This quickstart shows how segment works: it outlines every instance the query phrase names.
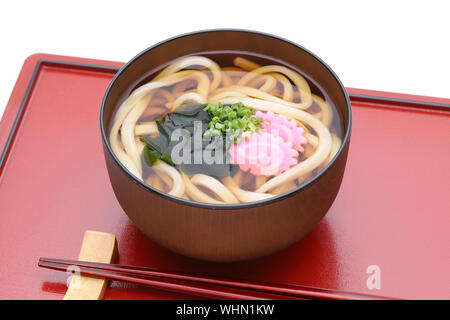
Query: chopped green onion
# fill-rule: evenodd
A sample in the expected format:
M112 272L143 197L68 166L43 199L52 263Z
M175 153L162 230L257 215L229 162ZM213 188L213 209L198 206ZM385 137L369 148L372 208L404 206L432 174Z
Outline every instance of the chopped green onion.
M262 118L254 116L254 111L252 108L244 106L242 102L240 102L230 105L222 105L222 103L214 101L209 101L204 109L206 111L210 114L211 120L208 124L209 129L204 133L204 137L208 138L214 136L219 136L221 132L229 134L230 138L235 142L239 143L241 140L241 136L245 138L250 137L253 132L258 131L261 127Z

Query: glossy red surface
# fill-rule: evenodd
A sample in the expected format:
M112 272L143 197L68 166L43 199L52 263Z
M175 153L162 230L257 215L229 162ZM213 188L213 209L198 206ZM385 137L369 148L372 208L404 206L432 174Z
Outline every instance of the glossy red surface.
M99 107L104 92L115 71L50 63L42 63L40 67L4 164L0 169L0 299L61 299L66 289L64 273L41 269L36 265L40 256L71 259L78 257L83 232L87 229L116 233L119 246L119 263L184 272L189 272L276 283L305 285L335 290L404 298L450 298L448 287L449 280L450 201L448 196L450 184L450 147L450 108L417 107L370 99L353 99L354 124L347 167L340 193L329 212L316 228L298 243L272 256L252 261L228 264L210 263L184 258L157 245L143 235L126 216L115 199L105 167L99 131ZM5 143L37 63L41 58L116 67L122 63L46 55L35 55L26 60L0 124L0 151ZM105 294L105 299L167 299L191 297L113 281ZM350 93L450 104L448 99L411 96L363 90L349 89ZM378 265L381 270L381 289L369 290L366 286L368 265Z

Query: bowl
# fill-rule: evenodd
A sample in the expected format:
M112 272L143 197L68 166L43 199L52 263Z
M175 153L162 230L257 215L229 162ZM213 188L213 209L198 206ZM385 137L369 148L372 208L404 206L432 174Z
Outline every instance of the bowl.
M228 262L252 259L272 254L298 241L313 229L329 210L339 190L345 169L349 145L352 118L350 102L345 89L335 73L318 57L304 48L290 41L271 35L252 31L228 30L208 30L181 35L159 43L146 49L123 66L113 79L107 89L102 102L100 114L100 126L104 152L109 177L116 197L124 211L140 230L157 243L177 253L194 258L219 262ZM249 52L270 57L294 69L302 70L312 82L319 83L334 103L343 118L344 136L341 147L334 158L322 172L309 181L288 192L263 201L230 205L226 204L221 205L200 203L171 196L155 189L138 180L124 167L113 153L108 141L109 128L115 108L135 88L176 58L191 54L211 54L230 51L228 50Z

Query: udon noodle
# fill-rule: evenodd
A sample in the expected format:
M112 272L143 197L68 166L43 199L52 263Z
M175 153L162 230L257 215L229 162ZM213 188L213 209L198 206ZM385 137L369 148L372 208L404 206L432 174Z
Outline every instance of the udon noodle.
M300 73L281 65L261 65L242 57L235 57L233 61L234 66L221 67L211 59L203 56L188 56L175 60L150 81L136 88L119 106L114 116L109 136L109 140L112 150L124 167L138 179L158 190L183 199L212 204L233 204L263 200L289 191L306 182L316 175L333 159L341 145L340 119L332 103L320 92L312 93L310 84ZM306 142L302 145L294 163L277 174L255 174L236 166L234 172L226 176L218 178L203 172L192 173L186 172L166 161L157 161L149 167L143 159L143 151L146 145L142 137L158 137L161 133L156 121L184 105L194 103L206 105L210 101L219 102L224 106L239 104L263 114L272 113L276 116L283 116L289 121L295 121L296 126L301 129Z

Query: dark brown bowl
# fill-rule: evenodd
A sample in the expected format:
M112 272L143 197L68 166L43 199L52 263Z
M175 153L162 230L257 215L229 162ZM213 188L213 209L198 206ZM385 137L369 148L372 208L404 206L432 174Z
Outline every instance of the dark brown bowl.
M207 30L183 35L167 40L147 49L128 62L116 75L109 86L102 101L100 116L100 125L107 168L114 192L124 211L143 233L161 245L186 256L207 260L228 262L255 258L271 254L288 246L305 236L322 218L330 208L340 187L346 163L351 129L351 106L345 89L333 71L319 58L302 47L291 42L274 36L257 32L238 30ZM189 54L222 51L228 50L251 52L268 56L298 70L302 70L312 82L318 83L327 93L341 114L343 119L344 137L342 145L336 156L321 173L311 180L291 191L268 200L234 205L217 205L193 202L174 197L161 192L135 179L124 167L112 152L107 138L113 113L117 105L142 81L158 71L173 59Z

